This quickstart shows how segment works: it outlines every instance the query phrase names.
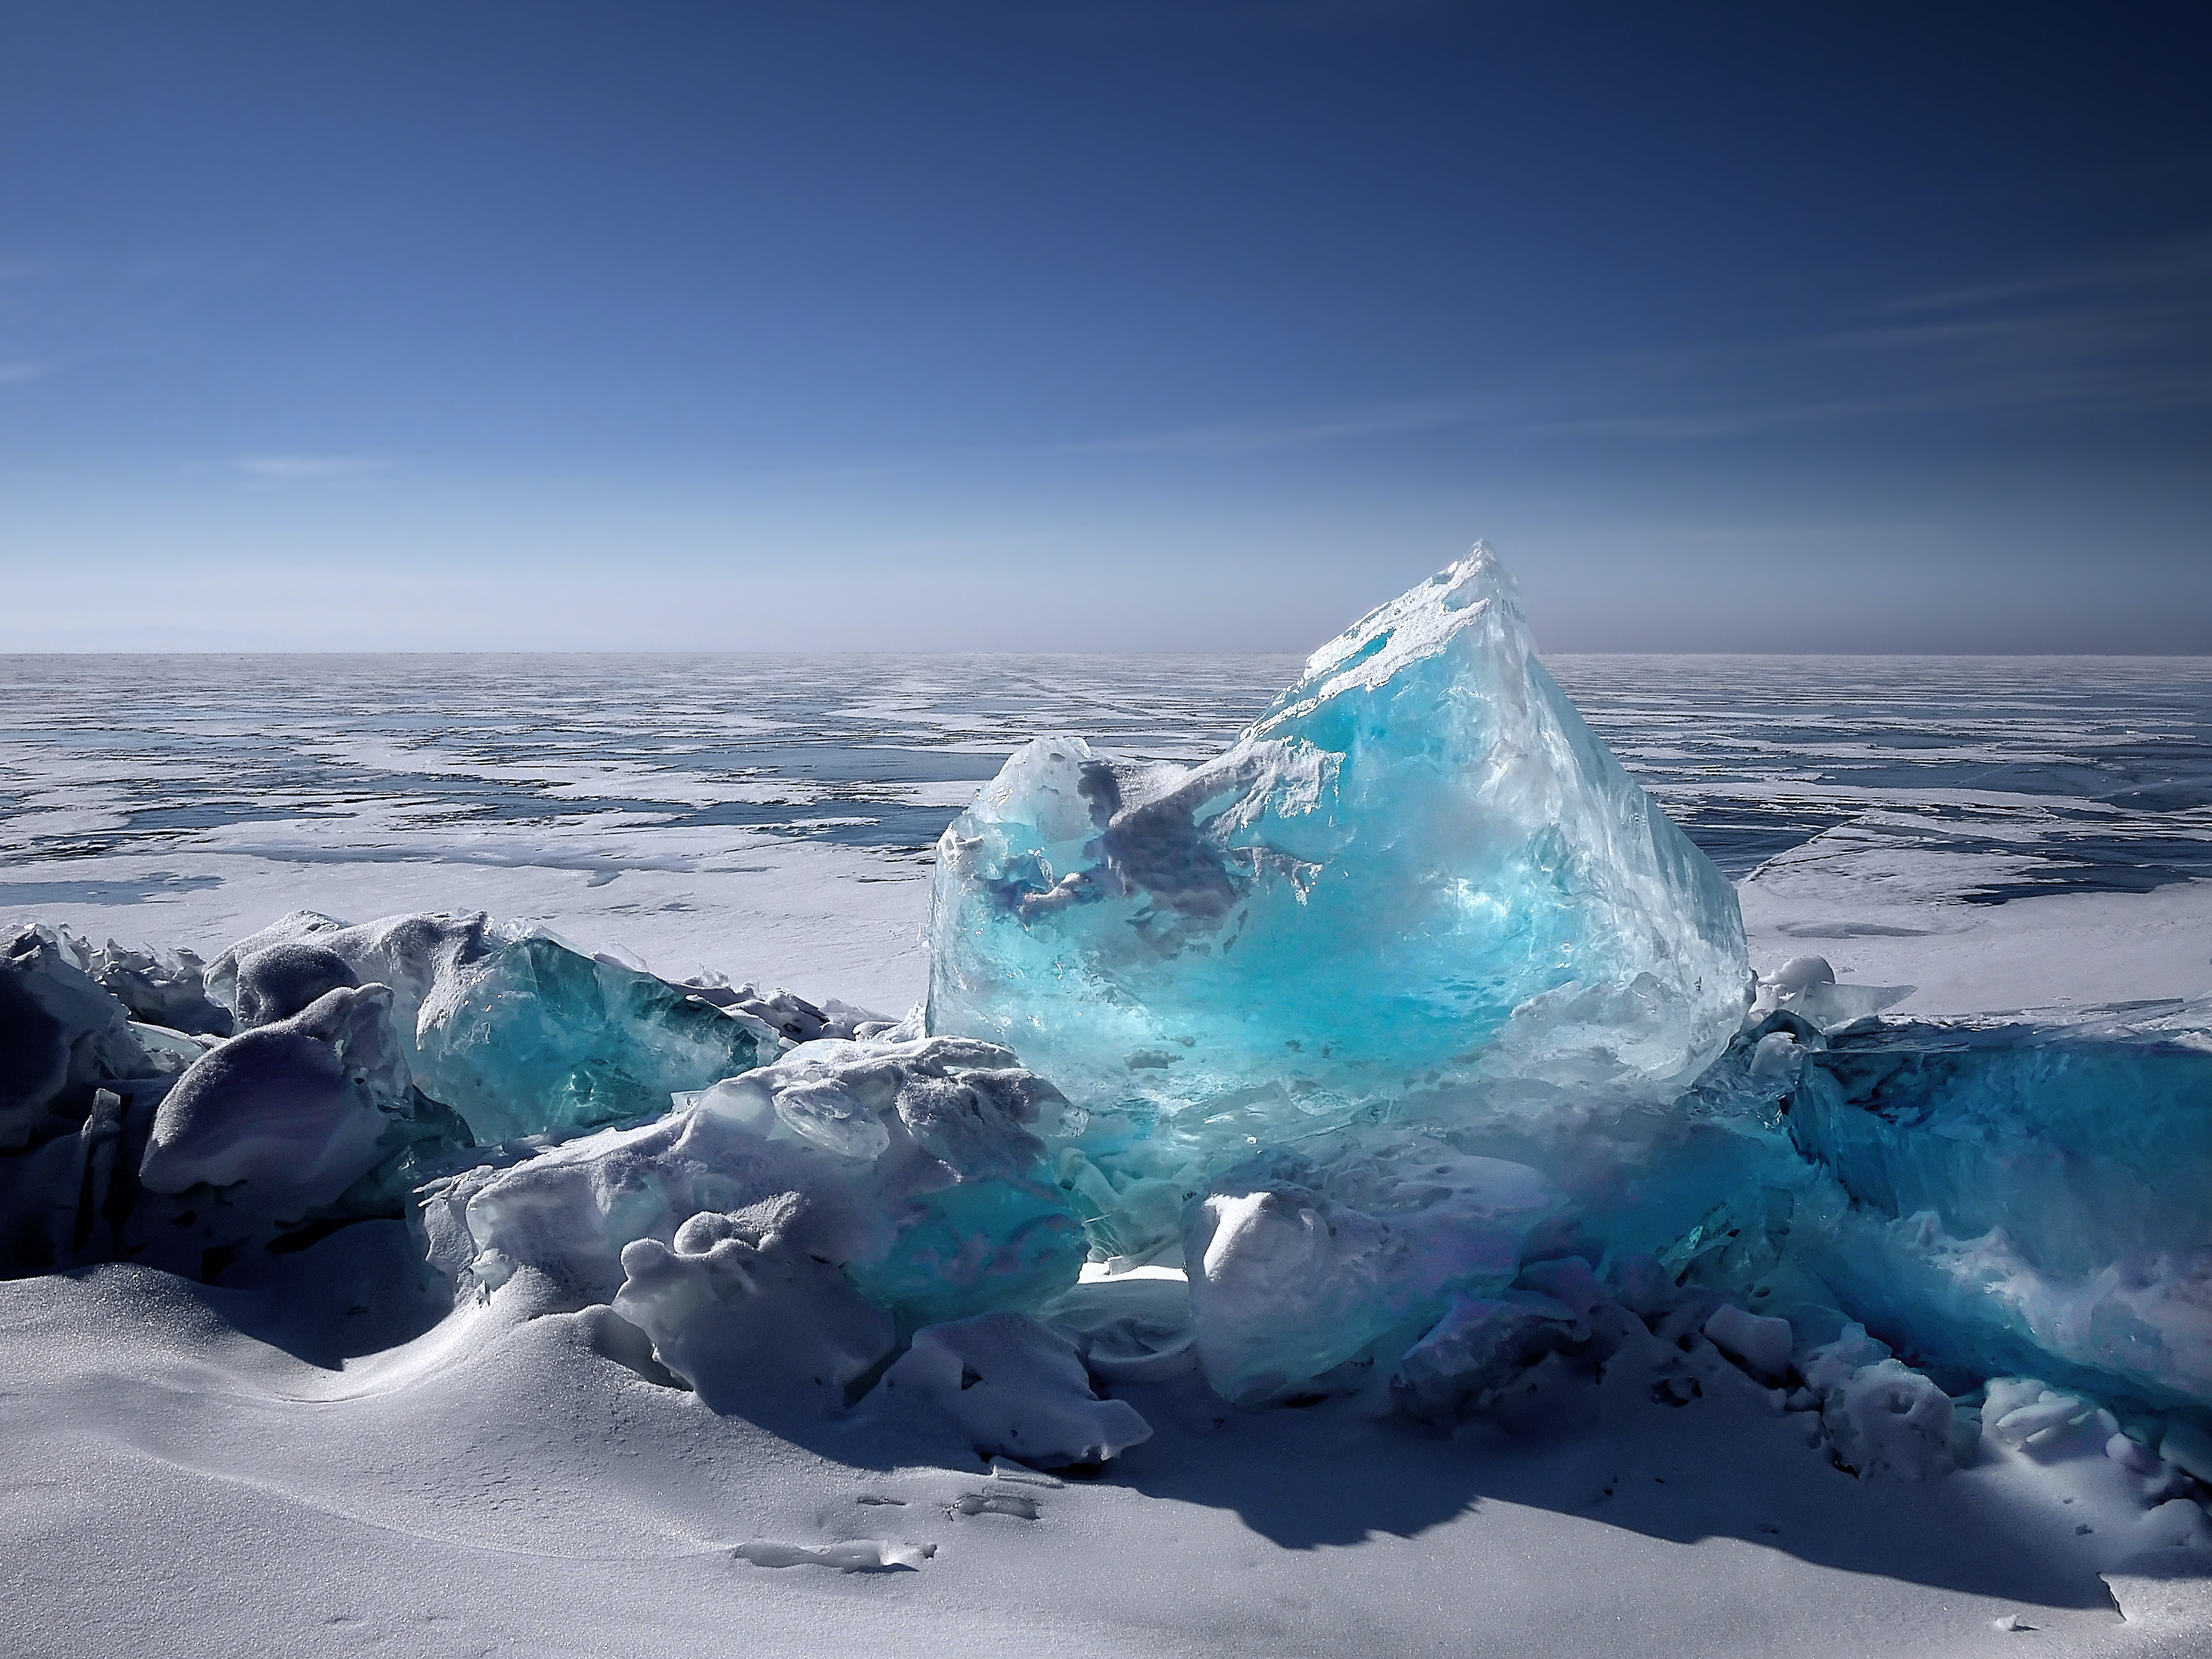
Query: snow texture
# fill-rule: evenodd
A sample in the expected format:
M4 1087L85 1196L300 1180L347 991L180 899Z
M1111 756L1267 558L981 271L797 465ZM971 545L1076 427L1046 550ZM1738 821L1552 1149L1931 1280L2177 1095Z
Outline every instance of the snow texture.
M1048 1468L1100 1464L1150 1437L1152 1429L1128 1402L1097 1399L1076 1346L1067 1338L1018 1313L1000 1312L925 1328L915 1334L911 1346L884 1374L870 1405L873 1413L896 1421L941 1418L956 1425L975 1453L986 1458L1004 1455Z

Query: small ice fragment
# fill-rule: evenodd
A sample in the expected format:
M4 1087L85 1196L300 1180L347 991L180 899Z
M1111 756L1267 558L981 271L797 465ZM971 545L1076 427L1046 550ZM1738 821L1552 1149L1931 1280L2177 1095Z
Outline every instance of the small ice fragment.
M1778 994L1785 996L1796 994L1818 985L1832 985L1837 982L1834 971L1826 959L1816 955L1807 955L1790 959L1771 976L1771 982Z
M1786 1092L1796 1085L1803 1064L1803 1050L1794 1036L1786 1031L1773 1031L1762 1037L1753 1049L1747 1079L1763 1096Z

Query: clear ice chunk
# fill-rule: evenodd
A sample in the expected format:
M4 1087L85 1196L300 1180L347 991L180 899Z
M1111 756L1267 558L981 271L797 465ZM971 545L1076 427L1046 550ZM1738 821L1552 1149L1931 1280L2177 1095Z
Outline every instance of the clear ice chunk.
M2160 1403L2212 1405L2212 1004L2200 1003L2136 1018L2078 1020L2067 1025L1894 1024L1839 1036L1826 1051L1810 1054L1787 1120L1795 1146L1832 1179L1799 1200L1789 1233L1793 1255L1890 1339L1980 1375L2030 1369Z
M696 1091L779 1055L784 1039L763 1020L611 957L583 955L544 932L495 927L483 915L395 916L352 927L313 912L298 912L232 947L214 963L209 982L247 1024L290 1013L306 998L340 983L380 984L392 988L393 1026L406 1045L416 1082L428 1096L459 1113L479 1143L538 1135L561 1136L662 1112L672 1093Z
M1469 556L1368 617L1313 656L1301 678L1222 756L1195 767L1121 764L1075 737L1042 738L1018 751L940 840L933 896L928 1030L1006 1042L1086 1107L1160 1113L1184 1139L1223 1146L1347 1119L1364 1104L1451 1082L1665 1099L1692 1080L1738 1029L1751 980L1733 887L1631 780L1534 658L1510 575L1480 544Z

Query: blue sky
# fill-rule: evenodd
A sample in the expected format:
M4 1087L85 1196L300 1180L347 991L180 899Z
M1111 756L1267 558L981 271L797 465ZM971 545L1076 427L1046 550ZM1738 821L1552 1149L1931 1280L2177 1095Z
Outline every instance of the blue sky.
M1325 3L671 4L0 3L0 649L515 648L1304 649L1484 536L1519 570L1547 649L2203 651L2212 644L2212 27L2197 7Z

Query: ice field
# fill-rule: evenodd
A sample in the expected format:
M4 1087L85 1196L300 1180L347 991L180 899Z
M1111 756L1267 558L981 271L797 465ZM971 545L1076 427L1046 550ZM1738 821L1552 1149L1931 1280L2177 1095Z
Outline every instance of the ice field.
M2212 1617L2212 660L1534 658L1508 575L1480 550L1298 659L0 659L0 932L13 939L0 981L0 1207L11 1625L27 1650L863 1653L2201 1653Z

